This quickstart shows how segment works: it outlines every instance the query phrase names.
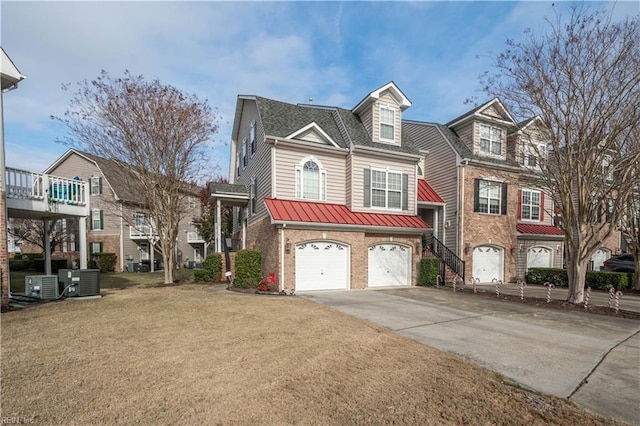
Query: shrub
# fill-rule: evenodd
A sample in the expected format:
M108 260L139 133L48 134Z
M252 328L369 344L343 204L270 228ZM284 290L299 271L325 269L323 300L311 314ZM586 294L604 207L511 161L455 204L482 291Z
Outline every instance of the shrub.
M419 286L435 285L439 269L439 259L433 258L421 258L420 261L420 267L418 283Z
M92 256L93 266L94 264L94 269L98 269L102 272L114 272L117 260L117 255L114 253L110 253L102 252L100 253L94 253Z
M45 263L44 259L40 258L41 259L29 259L29 270L37 272L45 272ZM68 263L66 259L55 259L51 261L51 273L57 273L61 269L68 269Z
M633 288L633 274L628 273L593 271L589 271L586 275L585 287L590 287L594 290L608 290L609 286L613 286L616 290L621 290L629 288Z
M261 278L261 254L259 251L251 249L245 249L237 252L235 260L234 283L233 282L234 287L247 288L252 288L257 287Z
M566 269L552 268L530 268L525 275L525 281L529 284L538 284L542 285L546 282L550 282L557 286L568 287L568 278Z
M10 259L9 262L9 267L11 271L22 271L28 269L30 263L26 260L16 259Z
M219 252L215 254L211 254L206 257L203 265L204 269L210 273L211 275L210 281L220 282L222 275L222 256Z
M193 271L194 275L193 274L194 278L193 278L195 282L209 282L213 281L213 274L211 271L204 269L198 269Z

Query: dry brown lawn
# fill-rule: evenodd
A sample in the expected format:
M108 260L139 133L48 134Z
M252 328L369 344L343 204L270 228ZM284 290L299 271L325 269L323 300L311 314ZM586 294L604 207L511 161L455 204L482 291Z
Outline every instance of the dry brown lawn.
M1 314L2 416L18 416L42 424L86 425L135 423L146 424L346 424L502 424L616 424L588 412L563 399L538 395L511 385L507 379L460 358L429 347L298 297L280 297L208 292L203 285L192 284L173 287L131 287L121 290L110 289L101 300L63 301Z

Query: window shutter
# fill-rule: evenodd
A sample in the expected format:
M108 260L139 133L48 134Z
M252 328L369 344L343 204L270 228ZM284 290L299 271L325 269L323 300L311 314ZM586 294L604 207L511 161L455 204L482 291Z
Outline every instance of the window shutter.
M506 216L507 212L507 199L508 201L507 194L507 183L503 183L502 185L501 198L501 214Z
M89 217L89 223L90 227L89 225L90 230L92 230L94 229L93 222L93 211L91 211Z
M103 189L102 188L102 184L103 178L101 177L100 176L98 180L99 184L99 194L102 194Z
M521 219L522 217L522 189L519 189L518 192L518 200L517 215L517 219Z
M479 187L480 179L474 179L474 212L478 212L479 210Z
M544 192L541 192L540 195L540 222L543 222L544 220L544 198L545 200L544 194L545 196Z
M403 174L402 177L402 210L408 210L408 174Z
M102 253L103 251L103 243L101 242L98 243L99 253Z
M94 253L93 248L93 242L90 242L89 245L89 254L92 255Z
M370 207L371 205L371 170L365 167L364 172L364 188L363 201L364 207Z
M100 228L99 228L100 230L104 229L104 223L103 212L104 211L100 210Z

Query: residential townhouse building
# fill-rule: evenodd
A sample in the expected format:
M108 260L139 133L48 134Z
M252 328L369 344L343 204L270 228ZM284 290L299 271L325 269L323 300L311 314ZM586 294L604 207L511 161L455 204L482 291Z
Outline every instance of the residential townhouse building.
M74 149L69 149L44 172L70 178L76 177L89 183L91 208L86 227L87 233L88 254L103 252L115 253L117 257L116 271L146 271L161 267L162 257L157 239L146 208L140 201L140 188L130 166L114 160L109 160ZM206 243L199 235L193 220L200 217L201 208L197 187L184 196L184 215L179 227L176 258L178 263L187 265L191 262L201 262L206 254ZM72 221L67 220L57 225L65 228L65 234L69 235L68 241L61 245L53 257L66 257L71 259L79 254L72 252L78 249L74 236L79 226Z
M532 184L531 174L539 173L537 156L546 154L546 144L535 119L519 123L514 120L499 99L493 99L444 124L414 121L406 121L402 124L416 145L425 153L424 167L430 183L446 202L445 227L443 238L447 246L465 260L467 278L489 283L495 280L512 281L522 279L530 267L564 267L564 234L554 224L558 220L552 197ZM592 269L599 269L603 261L619 248L618 235L613 235L603 242L592 258Z
M264 278L270 277L285 291L340 289L358 289L381 286L408 286L416 283L423 234L438 231L424 220L443 219L444 201L425 180L420 166L422 155L404 127L401 114L412 104L395 84L391 82L368 94L354 109L303 104L296 105L255 96L238 96L232 135L229 184L211 184L209 193L220 209L220 205L233 205L236 235L242 240L242 247L254 247L262 253Z

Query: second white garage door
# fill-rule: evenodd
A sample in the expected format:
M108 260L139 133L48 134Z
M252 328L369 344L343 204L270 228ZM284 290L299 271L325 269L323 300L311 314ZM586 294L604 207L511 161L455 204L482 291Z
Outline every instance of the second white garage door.
M368 251L368 287L398 286L409 286L411 275L411 249L402 245L391 243L384 243L371 246Z
M313 241L299 244L296 244L295 259L295 287L296 291L318 290L328 290L349 289L349 263L350 253L349 246L335 242L319 241Z

